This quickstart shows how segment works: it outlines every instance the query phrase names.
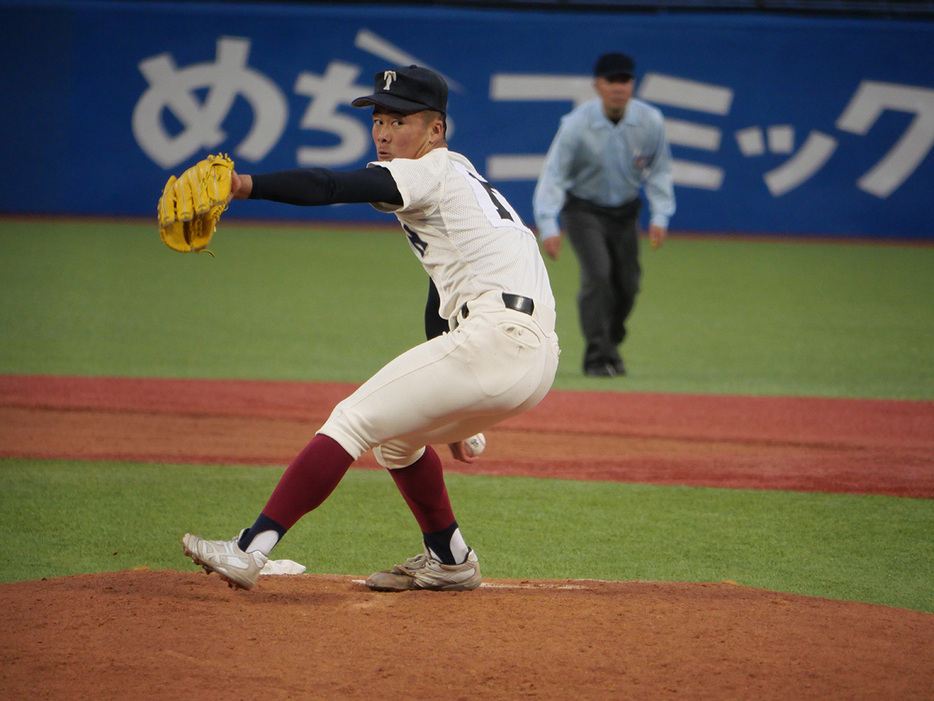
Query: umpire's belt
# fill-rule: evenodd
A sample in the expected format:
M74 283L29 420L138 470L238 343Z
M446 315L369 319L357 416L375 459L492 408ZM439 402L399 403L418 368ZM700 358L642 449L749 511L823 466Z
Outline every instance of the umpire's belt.
M531 316L534 311L534 301L527 297L503 292L501 296L505 307ZM460 311L461 318L466 319L469 315L468 303L464 303Z

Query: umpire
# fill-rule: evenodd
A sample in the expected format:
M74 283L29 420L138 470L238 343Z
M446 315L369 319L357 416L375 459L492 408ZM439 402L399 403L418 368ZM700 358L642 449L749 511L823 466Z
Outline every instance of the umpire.
M561 246L561 227L565 230L580 263L581 288L578 295L580 324L586 343L582 372L588 376L613 377L627 372L618 349L627 335L626 321L633 308L640 284L639 237L640 189L644 188L650 211L649 237L654 248L665 240L669 220L675 210L669 147L665 137L661 111L632 96L635 85L633 58L620 53L609 53L599 56L594 68L594 87L599 98L583 104L564 116L552 143L534 193L534 214L542 247L548 256L557 260Z

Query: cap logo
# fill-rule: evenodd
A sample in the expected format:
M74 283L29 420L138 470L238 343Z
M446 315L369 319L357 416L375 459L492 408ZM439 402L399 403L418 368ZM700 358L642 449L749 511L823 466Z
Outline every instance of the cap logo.
M385 82L383 88L384 91L389 91L391 87L392 82L397 79L396 72L392 70L384 71L383 77Z

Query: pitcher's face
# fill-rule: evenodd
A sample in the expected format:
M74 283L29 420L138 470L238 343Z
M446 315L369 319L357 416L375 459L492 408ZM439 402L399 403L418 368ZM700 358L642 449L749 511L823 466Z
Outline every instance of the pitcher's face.
M377 151L378 161L389 161L395 158L417 159L429 152L439 144L439 134L443 142L443 123L431 115L437 114L425 111L408 114L393 112L377 106L373 113L373 122L372 135Z

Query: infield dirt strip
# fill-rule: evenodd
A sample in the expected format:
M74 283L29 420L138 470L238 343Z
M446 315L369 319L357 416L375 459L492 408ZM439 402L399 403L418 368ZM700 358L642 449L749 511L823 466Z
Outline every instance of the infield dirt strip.
M1 585L0 698L192 698L207 695L238 699L367 698L380 697L598 699L641 698L931 698L934 693L934 615L899 609L756 590L728 584L487 580L476 592L379 594L366 590L360 577L321 576L263 577L252 592L230 590L218 579L193 570L122 572ZM934 498L934 403L572 392L552 392L538 408L488 431L489 447L478 464L459 468L445 457L446 469L467 473ZM288 464L330 411L354 387L327 384L0 376L0 456L219 464ZM358 466L377 468L367 455ZM179 570L188 569L179 545Z

